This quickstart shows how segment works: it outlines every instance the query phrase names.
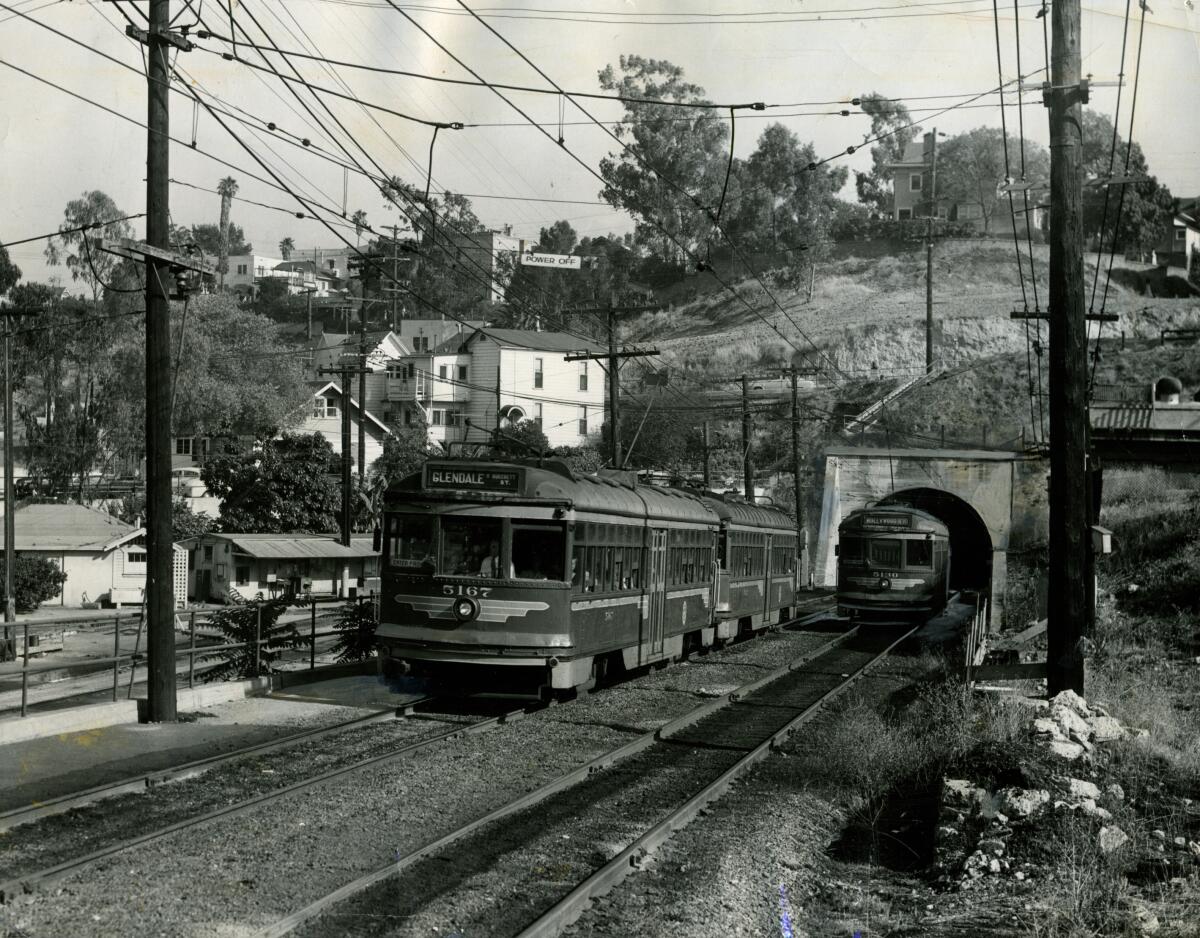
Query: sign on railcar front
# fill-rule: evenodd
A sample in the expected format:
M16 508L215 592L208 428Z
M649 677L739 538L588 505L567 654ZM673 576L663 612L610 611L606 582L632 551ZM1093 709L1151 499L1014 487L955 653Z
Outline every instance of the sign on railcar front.
M452 464L428 462L425 468L425 488L437 490L508 493L516 493L521 490L522 470L518 468L503 468L483 466L467 466Z
M862 516L860 524L864 529L885 530L903 530L912 526L912 516L907 513L892 513L880 514L867 514Z

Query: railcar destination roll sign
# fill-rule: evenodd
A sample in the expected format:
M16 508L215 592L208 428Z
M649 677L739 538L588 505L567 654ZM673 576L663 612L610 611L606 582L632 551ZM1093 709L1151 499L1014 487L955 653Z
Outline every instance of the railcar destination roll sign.
M897 529L904 529L911 526L911 514L870 514L863 517L862 522L863 528L870 528L882 530Z
M426 467L426 487L430 489L465 491L515 492L520 490L520 470L501 469L479 466L465 466L429 463Z

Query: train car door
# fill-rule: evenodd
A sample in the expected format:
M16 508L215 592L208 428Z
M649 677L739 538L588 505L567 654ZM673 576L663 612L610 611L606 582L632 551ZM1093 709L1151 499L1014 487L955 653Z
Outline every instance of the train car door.
M648 652L649 656L659 656L663 653L665 635L667 552L666 548L667 534L666 529L652 529L649 565L649 588L647 626Z
M763 581L764 585L763 596L762 625L767 625L771 623L772 591L772 549L773 535L765 534L764 540Z

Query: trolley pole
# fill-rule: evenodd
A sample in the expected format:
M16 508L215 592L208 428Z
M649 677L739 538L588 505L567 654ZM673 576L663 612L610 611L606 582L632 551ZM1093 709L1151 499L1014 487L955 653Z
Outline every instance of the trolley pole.
M367 327L367 307L364 301L360 307L360 345L359 352L360 356L358 376L359 405L360 411L357 438L358 468L358 478L360 485L365 481L365 458L366 436L365 426L367 382L367 341L366 337Z
M745 496L749 503L754 503L755 499L753 481L752 446L751 439L752 433L749 397L748 375L744 374L741 376L742 396L742 442L744 453L743 464Z
M1081 639L1086 630L1088 551L1087 456L1088 415L1086 402L1087 360L1083 268L1081 132L1084 90L1080 83L1080 0L1056 0L1051 9L1052 40L1051 69L1047 100L1050 111L1051 198L1049 328L1050 439L1048 649L1047 674L1049 694L1068 689L1084 693L1084 667Z

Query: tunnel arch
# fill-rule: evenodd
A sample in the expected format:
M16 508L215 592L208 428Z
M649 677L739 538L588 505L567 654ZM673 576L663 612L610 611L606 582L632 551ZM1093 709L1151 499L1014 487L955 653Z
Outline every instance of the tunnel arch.
M941 520L948 527L951 549L950 589L955 590L969 590L989 593L992 579L993 544L987 526L975 508L967 501L948 491L932 488L916 487L892 493L876 502L881 506L907 506L926 512Z

